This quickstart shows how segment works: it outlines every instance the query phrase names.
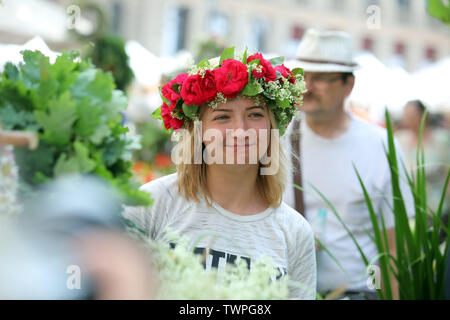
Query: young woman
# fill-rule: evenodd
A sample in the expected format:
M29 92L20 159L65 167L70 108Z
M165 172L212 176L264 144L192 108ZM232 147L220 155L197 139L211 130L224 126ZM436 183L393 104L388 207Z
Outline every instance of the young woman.
M178 145L181 156L177 158L177 173L160 178L146 184L141 188L151 194L154 202L150 208L127 208L124 215L136 223L151 239L164 240L168 228L178 234L201 239L196 245L195 252L202 252L207 248L206 268L216 267L220 269L239 258L245 259L250 268L253 261L266 257L270 258L278 268L280 277L286 274L299 285L290 287L290 297L300 299L314 299L316 287L316 266L313 234L309 225L301 215L281 201L286 179L284 157L279 141L279 133L283 134L295 111L295 104L300 102L304 87L302 76L284 67L281 59L265 60L260 53L247 57L246 53L237 60L229 49L227 59L222 58L218 67L205 60L188 74L181 74L164 86L161 91L164 103L160 109L165 129L175 129L181 137Z

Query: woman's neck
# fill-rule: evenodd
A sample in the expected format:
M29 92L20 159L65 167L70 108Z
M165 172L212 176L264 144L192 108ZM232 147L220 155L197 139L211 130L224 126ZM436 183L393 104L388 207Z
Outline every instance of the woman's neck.
M207 186L213 200L225 209L231 212L241 215L249 215L261 212L267 209L268 205L260 193L257 185L258 165L218 165L215 164L207 166Z

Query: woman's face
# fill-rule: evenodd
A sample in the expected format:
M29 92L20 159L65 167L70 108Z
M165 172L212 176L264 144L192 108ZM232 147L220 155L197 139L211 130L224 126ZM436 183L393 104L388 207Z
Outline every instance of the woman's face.
M222 163L253 164L257 164L262 156L266 153L270 139L271 125L268 108L262 104L256 104L253 99L245 97L240 97L219 105L214 109L208 106L201 118L202 122L202 133L203 141L207 148L217 160L223 159ZM222 151L222 156L219 155L221 149Z

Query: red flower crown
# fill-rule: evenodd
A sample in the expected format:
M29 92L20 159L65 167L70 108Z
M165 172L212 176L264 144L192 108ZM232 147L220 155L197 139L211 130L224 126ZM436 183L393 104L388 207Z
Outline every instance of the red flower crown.
M207 104L214 107L230 98L234 98L239 95L253 97L264 97L269 108L273 111L278 128L284 133L286 127L292 118L296 110L295 105L301 104L302 95L305 91L302 69L291 70L283 65L284 58L280 57L269 60L264 59L260 52L247 57L247 51L245 51L241 59L234 59L234 46L225 50L221 56L219 66L213 66L209 60L205 59L192 69L190 73L182 73L162 87L160 91L163 102L162 106L153 113L154 117L162 120L166 129L181 129L186 121L197 119L198 111L201 106Z

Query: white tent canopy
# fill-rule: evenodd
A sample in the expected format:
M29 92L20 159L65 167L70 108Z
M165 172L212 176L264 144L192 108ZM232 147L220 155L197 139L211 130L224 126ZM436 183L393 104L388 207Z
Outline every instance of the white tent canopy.
M416 72L411 75L412 88L411 89L419 99L420 99L429 107L431 111L450 111L450 56L443 59Z
M162 72L162 68L161 63L159 58L146 49L138 42L133 40L126 43L125 48L126 52L129 57L129 61L131 69L132 69L136 79L139 83L147 85L158 85L161 77Z
M412 98L409 88L411 79L407 72L400 68L392 69L388 68L371 53L362 53L355 58L361 67L355 71L355 86L349 98L351 103L368 109L371 118L378 121L384 119L384 111L386 106L391 113L398 113L406 102Z
M450 57L446 58L415 73L410 74L400 67L394 68L388 68L373 55L369 53L361 53L356 58L361 67L355 73L355 86L349 98L350 103L362 107L367 108L372 119L377 121L384 120L384 110L386 106L392 114L399 114L402 110L404 106L409 100L418 99L422 100L428 107L431 112L450 111L450 92L449 88L450 80Z
M146 48L136 41L132 40L126 42L125 49L129 59L130 66L135 76L135 89L130 97L129 104L126 113L129 118L137 122L143 121L157 108L161 105L162 101L159 94L158 88L161 84L162 76L166 74L171 74L176 71L185 68L193 60L191 54L187 52L180 52L174 57L159 57L150 52Z
M15 64L23 61L21 51L24 50L40 50L44 55L49 56L50 62L54 62L59 53L53 51L49 48L41 37L35 36L34 38L22 45L6 44L0 44L0 72L2 72L4 67L5 63L9 61Z
M193 59L191 54L187 52L180 52L174 57L158 57L149 51L139 43L136 41L132 40L126 42L125 49L129 58L130 66L134 73L137 82L143 85L159 85L161 80L161 76L165 74L170 74L178 70L186 67L190 63L192 63Z

